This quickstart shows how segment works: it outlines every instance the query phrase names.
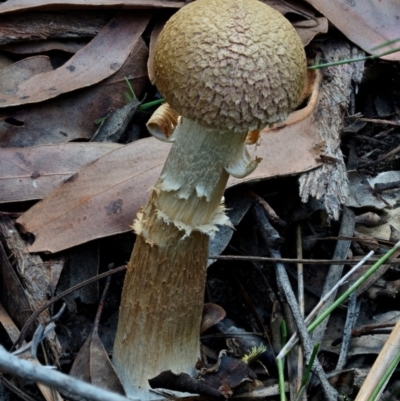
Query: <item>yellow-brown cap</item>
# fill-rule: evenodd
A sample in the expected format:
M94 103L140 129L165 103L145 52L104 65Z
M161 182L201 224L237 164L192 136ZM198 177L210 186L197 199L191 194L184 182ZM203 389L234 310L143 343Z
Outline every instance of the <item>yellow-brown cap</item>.
M166 24L158 39L154 59L154 69L156 85L169 104L180 114L208 127L241 132L263 128L267 125L283 120L297 105L305 84L306 76L306 59L302 42L293 27L279 12L257 0L197 0L179 10Z

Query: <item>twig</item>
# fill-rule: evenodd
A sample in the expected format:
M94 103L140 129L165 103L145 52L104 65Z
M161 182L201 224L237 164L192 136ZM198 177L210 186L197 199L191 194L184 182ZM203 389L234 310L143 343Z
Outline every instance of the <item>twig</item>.
M360 168L364 168L373 165L378 164L388 158L391 157L400 152L400 146L398 146L381 157L380 157L376 160L363 163L360 163L358 167Z
M93 326L93 334L97 334L98 333L98 329L100 322L101 317L104 307L104 305L107 293L108 292L111 281L111 276L108 276L100 299ZM112 271L112 263L109 267L109 271Z
M0 345L0 370L17 376L21 378L43 383L50 386L66 391L97 401L132 401L127 398L112 392L92 385L52 369L39 365L34 364L25 360L19 358L9 353Z
M379 119L374 119L361 117L353 116L348 116L347 118L355 119L355 120L363 122L367 122L379 124L390 125L396 126L400 126L400 121L395 121Z
M323 299L327 293L331 294L329 298L327 298L323 306L319 312L319 314L323 313L334 301L337 290L332 291L331 288L339 288L335 285L340 279L342 275L344 264L337 263L336 260L343 259L345 258L350 247L351 241L349 240L338 240L335 249L333 256L333 263L330 267L327 274L321 296ZM339 237L353 237L355 226L355 219L354 212L348 208L344 206L342 220L340 228ZM314 344L321 342L329 320L327 317L315 330L312 336L312 340Z
M276 263L277 282L279 291L289 305L298 330L299 335L301 339L307 361L310 360L313 349L310 338L307 332L306 326L302 317L300 311L296 298L290 284L288 276L284 266L282 263ZM268 246L269 252L272 257L281 257L280 253L278 250L281 239L279 235L276 231L270 224L262 208L256 204L253 210L254 210L261 229L261 233ZM313 371L317 376L320 382L325 395L326 399L330 401L337 401L338 395L335 389L331 387L321 365L317 358L313 365Z
M116 268L112 270L91 278L80 283L62 292L45 303L39 308L29 317L22 328L18 338L14 344L12 349L21 345L25 338L30 326L34 323L38 316L51 305L65 296L77 290L108 276L127 269L125 265Z
M395 325L395 323L389 323L385 322L387 323L374 324L366 325L360 328L354 329L352 333L352 338L360 337L364 335L376 334L378 332L382 332L389 333L393 330L388 328L393 328Z
M212 255L208 257L211 259L224 260L229 260L259 262L273 262L271 263L279 262L287 264L295 264L300 263L307 264L332 265L332 259L307 259L285 258L280 257L278 258L271 257L249 256L223 255ZM347 259L343 259L335 260L335 263L341 264L343 263L349 265L357 265L364 260L364 256L363 258L355 258L351 260ZM377 257L376 258L372 258L365 263L365 265L371 265L377 262L381 258ZM387 262L393 264L400 264L400 259L393 258Z
M320 309L329 298L332 294L339 287L357 270L364 265L365 261L369 259L375 252L372 251L368 254L355 266L345 275L338 282L319 302L310 313L305 320L305 324L309 324L316 315ZM293 347L298 341L298 338L296 334L294 334L280 352L277 357L277 359L283 358Z
M347 312L346 321L344 328L341 349L336 367L336 370L340 370L343 369L347 361L350 344L352 337L352 331L355 325L359 315L360 307L361 303L357 301L357 295L358 294L354 293L350 295Z
M304 285L303 264L298 262L297 267L297 273L298 295L298 301L301 314L304 319L305 312ZM301 388L302 379L304 372L304 356L301 347L297 347L297 366L296 391L298 394ZM299 224L297 227L296 245L297 251L297 259L303 259L302 239L301 228ZM306 392L303 392L297 399L300 401L302 400L306 401Z
M2 384L8 389L24 401L38 401L37 399L33 398L27 394L22 391L22 390L18 388L8 380L2 375L0 375L0 383Z

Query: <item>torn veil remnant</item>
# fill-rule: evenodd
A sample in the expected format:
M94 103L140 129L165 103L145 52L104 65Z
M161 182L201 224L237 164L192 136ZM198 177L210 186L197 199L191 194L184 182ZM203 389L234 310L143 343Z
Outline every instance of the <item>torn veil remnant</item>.
M128 396L145 400L156 396L149 392L148 380L165 370L192 373L199 353L199 329L202 312L209 238L217 231L217 225L230 224L221 201L229 175L244 177L255 169L260 159L250 157L246 149L245 138L249 130L258 130L284 119L297 105L306 81L306 58L300 38L287 20L277 11L256 0L198 0L179 10L166 24L158 39L154 57L154 69L156 85L169 104L181 117L173 134L173 144L161 175L152 191L149 201L139 214L134 226L137 236L125 279L113 359Z

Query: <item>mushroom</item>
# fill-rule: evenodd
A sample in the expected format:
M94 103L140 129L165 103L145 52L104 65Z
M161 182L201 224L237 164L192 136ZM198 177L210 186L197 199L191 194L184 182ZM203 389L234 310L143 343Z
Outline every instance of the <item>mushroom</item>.
M262 129L267 125L282 121L298 104L306 79L306 58L301 40L289 22L277 11L257 0L198 0L180 9L167 23L159 36L154 55L154 72L156 85L169 104L181 117L173 134L173 144L159 179L152 189L148 203L138 214L133 226L137 236L125 279L113 356L113 362L128 396L145 400L154 397L149 391L148 380L165 370L194 374L194 365L200 353L199 330L203 305L209 237L215 234L218 225L230 224L224 211L223 194L229 175L244 177L255 169L260 159L250 157L244 142L248 131Z

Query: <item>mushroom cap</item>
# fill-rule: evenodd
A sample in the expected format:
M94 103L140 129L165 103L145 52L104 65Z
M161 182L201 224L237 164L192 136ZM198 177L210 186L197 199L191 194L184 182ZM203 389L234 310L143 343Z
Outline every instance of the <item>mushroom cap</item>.
M306 81L306 59L304 49L300 38L290 23L276 10L257 0L197 0L181 9L167 22L158 39L154 56L155 83L167 102L182 116L193 120L205 126L238 132L263 128L267 125L282 121L297 106Z

